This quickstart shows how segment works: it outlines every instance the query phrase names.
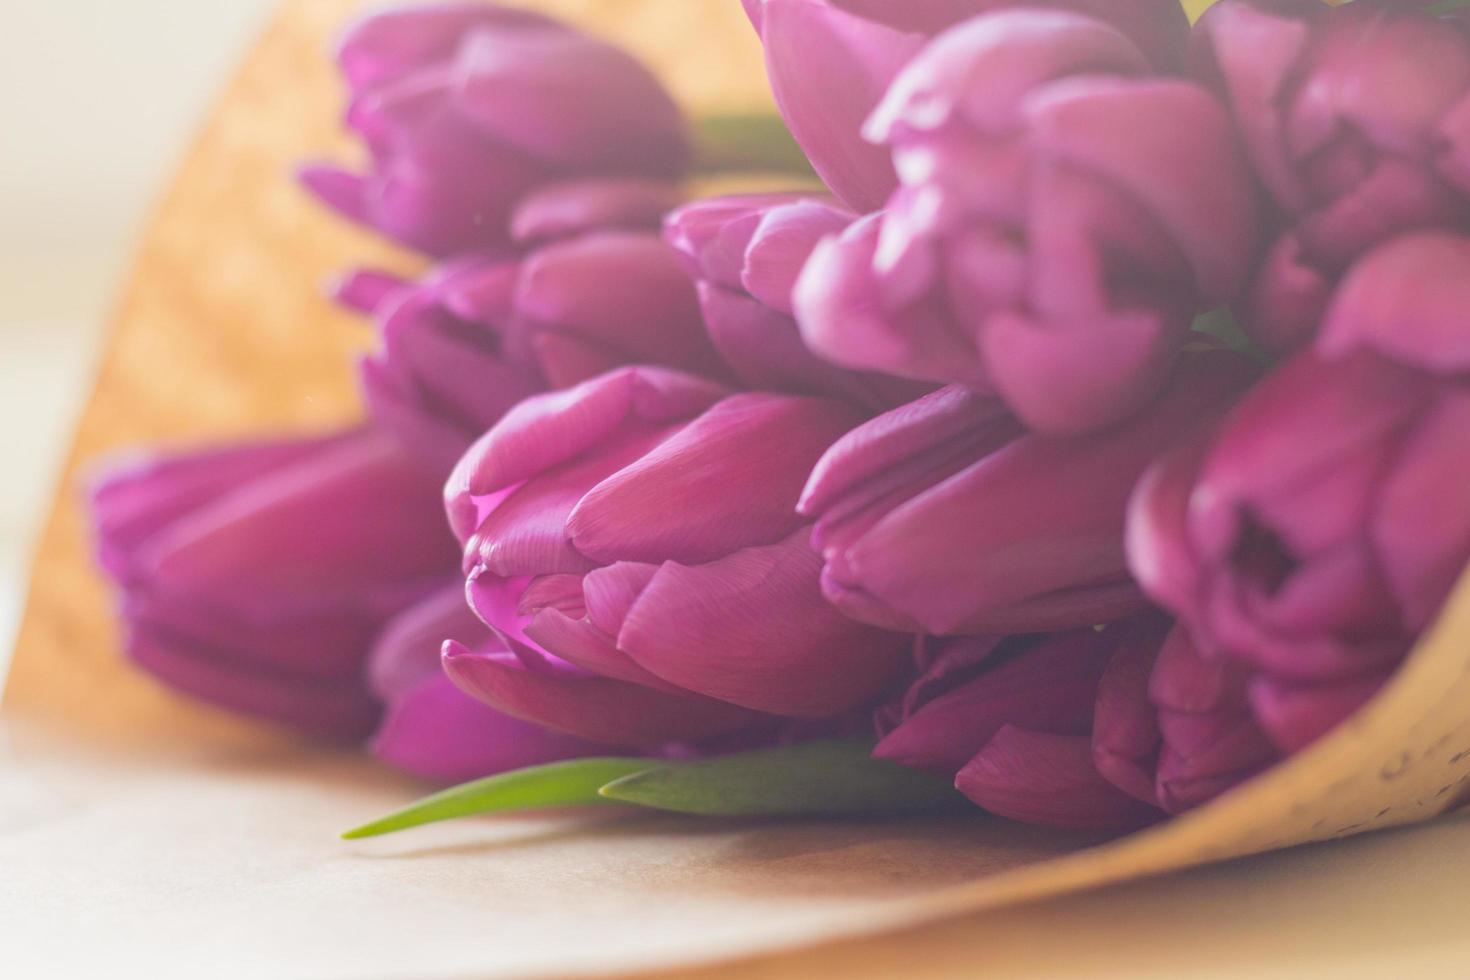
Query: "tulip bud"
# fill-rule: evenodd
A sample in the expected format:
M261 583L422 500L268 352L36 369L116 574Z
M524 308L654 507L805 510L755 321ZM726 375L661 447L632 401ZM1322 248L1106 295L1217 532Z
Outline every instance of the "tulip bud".
M728 196L694 202L668 215L664 236L696 281L704 320L711 341L742 384L750 388L844 399L873 411L894 407L932 390L932 386L883 375L848 371L821 360L804 345L792 313L792 289L803 266L818 240L847 226L855 216L828 199L799 194Z
M240 446L147 459L112 471L94 488L91 500L102 564L120 587L130 658L176 689L229 708L330 737L357 738L373 728L379 708L362 681L363 661L377 631L387 619L441 585L453 570L453 548L434 505L439 479L382 434L361 430L328 437Z
M1204 804L1279 759L1281 755L1257 725L1246 700L1247 673L1235 664L1202 658L1185 630L1156 616L1132 642L1120 644L1101 680L1091 741L1096 767L1107 780L1134 797L1174 814Z
M1224 108L1202 87L1177 79L1151 77L1148 59L1127 36L1100 20L1064 11L1013 10L979 16L938 36L903 69L866 125L869 137L891 146L902 184L883 213L870 215L818 246L796 287L796 311L811 349L837 363L928 380L960 383L1000 396L1030 428L1064 435L1099 428L1134 413L1156 393L1197 312L1229 300L1246 283L1257 239L1254 188Z
M952 776L961 792L992 813L1030 823L1067 828L1117 831L1134 829L1161 817L1150 798L1138 799L1109 782L1091 758L1090 739L1101 679L1111 663L1140 649L1150 655L1157 650L1161 618L1152 614L1099 629L1090 628L1042 637L968 637L936 642L939 652L911 684L874 755Z
M1463 22L1403 9L1413 4L1355 3L1333 8L1320 3L1266 3L1259 0L1221 0L1202 17L1197 35L1201 70L1227 98L1253 163L1281 214L1282 229L1255 276L1244 321L1258 343L1276 352L1296 351L1312 339L1339 278L1358 257L1397 234L1421 228L1458 227L1470 216L1470 35Z
M1470 431L1470 335L1463 313L1470 301L1470 240L1440 232L1400 238L1369 254L1348 273L1314 350L1300 352L1244 399L1215 434L1172 452L1142 482L1131 508L1128 543L1131 564L1143 587L1186 621L1207 652L1246 665L1252 672L1250 695L1259 723L1285 751L1301 748L1366 700L1432 623L1470 558L1470 521L1461 496L1470 479L1464 432Z
M391 10L367 16L348 30L337 57L352 94L346 124L365 142L372 161L363 175L329 164L304 167L300 179L328 207L407 246L435 255L504 247L510 240L512 210L519 199L547 182L579 177L679 178L692 158L685 125L677 107L655 78L626 52L537 13L480 3L449 3Z
M363 386L372 415L446 472L480 434L523 398L549 387L568 386L628 362L661 363L716 377L727 377L727 369L706 336L694 288L673 254L655 235L638 227L655 228L670 197L649 185L611 185L600 182L563 185L529 198L516 213L517 225L528 239L543 241L521 258L497 253L470 255L445 263L415 285L369 271L351 274L338 288L339 300L377 319L383 347L362 363ZM634 229L607 226L624 222Z
M446 489L452 526L464 544L470 596L476 610L512 652L504 657L453 648L445 661L450 674L466 691L515 716L597 741L640 746L709 738L769 723L771 716L827 719L875 698L901 662L907 638L860 626L835 612L821 598L818 561L806 546L806 530L793 508L802 483L821 452L862 417L844 402L761 393L735 394L714 383L663 369L641 367L617 370L564 392L538 396L513 409L463 459Z
M1085 437L1061 439L1027 434L999 402L955 385L869 421L837 441L818 464L800 502L801 512L817 519L811 542L824 556L823 591L832 604L864 623L936 634L1042 632L1104 623L1139 610L1145 601L1127 571L1123 548L1125 506L1138 478L1163 448L1216 421L1257 374L1245 358L1220 350L1186 352L1158 401L1125 425Z
M789 128L828 187L849 207L863 213L881 207L897 186L889 154L863 140L862 123L878 105L891 82L931 36L962 21L990 11L1037 6L1074 10L1107 22L1133 39L1159 69L1175 70L1180 66L1190 25L1176 0L847 0L743 0L763 42L767 69L775 100Z

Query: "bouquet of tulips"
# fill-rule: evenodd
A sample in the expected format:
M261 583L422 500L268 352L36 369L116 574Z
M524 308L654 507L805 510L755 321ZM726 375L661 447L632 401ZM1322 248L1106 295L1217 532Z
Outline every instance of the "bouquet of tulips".
M534 12L473 2L391 8L352 25L337 52L367 166L305 165L299 179L328 208L435 261L419 278L360 268L340 277L335 298L375 322L381 342L359 365L368 421L342 432L151 456L108 471L91 496L102 565L118 586L131 659L180 691L328 739L363 740L383 762L452 788L360 833L499 808L612 801L704 813L891 812L963 805L1036 825L1121 833L1200 806L1319 739L1373 698L1435 618L1470 558L1470 22L1446 3L1220 0L1192 26L1177 0L745 0L782 118L821 183L700 200L688 178L711 160L659 80L623 50Z

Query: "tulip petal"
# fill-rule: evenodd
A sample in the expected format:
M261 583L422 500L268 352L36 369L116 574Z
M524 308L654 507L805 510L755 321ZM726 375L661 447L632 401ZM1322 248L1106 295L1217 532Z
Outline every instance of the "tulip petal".
M595 562L578 548L567 524L590 492L609 477L640 459L671 434L670 428L641 432L636 431L616 440L609 440L595 452L554 467L534 477L506 495L482 520L468 544L465 554L481 568L500 577L562 573L584 573L595 567Z
M668 683L646 670L618 649L612 636L584 619L575 619L555 609L543 609L537 612L525 631L525 635L540 647L567 662L599 676L641 685L677 696L687 693L676 686Z
M453 61L457 87L455 107L501 140L552 166L615 173L641 173L675 177L688 165L690 151L681 114L658 80L638 61L622 49L569 29L483 31L466 34Z
M1470 332L1464 329L1464 312L1470 302L1470 239L1449 233L1427 232L1397 238L1360 261L1344 279L1324 323L1318 345L1325 356L1336 360L1364 347L1401 363L1433 373L1462 373L1470 369Z
M1080 735L1090 731L1099 682L1111 651L1091 629L1053 637L983 672L968 683L930 702L879 742L874 755L910 766L955 774L1007 724L1055 734Z
M762 716L722 702L693 696L679 697L639 685L568 671L532 671L509 655L479 654L451 642L444 651L444 669L457 686L472 696L512 716L557 731L609 745L656 747L672 741L690 741L734 732L760 721Z
M126 651L132 662L184 693L227 709L280 723L318 737L350 741L364 737L376 725L380 709L364 688L342 678L326 680L239 663L226 657L218 650L200 650L196 641L178 640L167 633L144 627L131 631Z
M834 401L752 393L729 397L589 490L567 519L567 532L578 551L602 563L627 560L649 562L665 560L693 563L712 561L743 546L771 544L791 534L802 523L794 508L803 482L824 450L862 419L852 408ZM730 492L736 486L761 488L758 493Z
M783 118L822 179L845 204L862 213L880 207L897 184L887 152L863 141L860 132L863 121L878 102L889 82L923 43L922 36L906 34L811 0L766 0L762 15L761 32L772 91ZM842 85L832 85L832 79L843 79Z
M138 553L145 543L180 517L212 502L247 480L277 472L355 441L354 432L317 438L262 441L166 454L110 458L89 490L89 504L96 531L100 564L113 576L127 584L140 573L136 566Z
M1407 628L1415 633L1428 628L1464 571L1470 551L1470 508L1465 507L1465 488L1470 485L1470 452L1466 452L1470 421L1470 396L1456 389L1442 395L1437 405L1418 424L1401 449L1395 466L1387 475L1369 531L1379 568L1403 611Z
M649 233L604 231L543 247L525 260L515 303L518 314L544 330L560 330L624 353L625 360L655 362L718 379L724 369L705 335L695 290L674 255L658 236Z
M1333 684L1296 685L1266 676L1257 677L1250 686L1250 703L1260 726L1282 753L1293 754L1302 751L1354 714L1377 695L1386 683L1387 677L1376 675Z
M595 378L576 387L527 399L514 408L465 456L457 484L467 493L483 495L515 485L538 473L574 459L627 430L641 431L694 417L730 393L718 384L668 369L642 366L621 369Z
M1155 804L1154 773L1161 742L1156 711L1149 699L1150 678L1155 672L1163 633L1168 629L1168 644L1183 628L1170 628L1167 620L1156 616L1146 616L1127 627L1098 683L1092 733L1093 762L1105 780L1145 803Z
M535 191L520 201L512 217L512 236L518 243L529 244L568 238L602 229L659 229L664 216L682 200L683 193L677 184L653 179L631 178L594 178L557 183Z
M365 430L322 453L243 485L175 521L140 550L139 561L156 587L177 595L223 595L236 608L280 615L291 608L318 608L323 602L359 602L370 608L391 608L419 596L453 564L436 503L438 477L382 434Z
M1065 829L1119 832L1135 830L1161 819L1160 812L1108 783L1093 766L1090 742L1087 737L1032 732L1006 725L960 772L955 783L960 792L992 814L1023 822Z
M799 531L776 545L746 548L707 564L689 566L668 561L653 577L630 610L618 636L618 647L654 674L681 688L756 710L789 717L823 717L851 708L877 695L895 673L910 642L908 637L868 629L845 619L823 601L817 583L819 560L807 549L804 532Z
M533 28L555 26L550 18L523 9L488 5L474 2L440 2L410 7L382 10L360 19L349 27L338 44L337 60L350 85L355 89L367 87L401 76L407 72L439 62L452 55L466 32L477 28Z
M504 772L584 756L607 754L602 746L566 735L554 733L499 712L460 691L448 677L437 672L395 697L369 746L374 756L402 771L437 782L456 783Z
M823 199L808 198L767 210L754 231L745 254L740 283L755 299L774 310L789 315L795 313L792 298L796 281L803 266L818 242L829 235L839 233L855 219L855 215Z
M383 627L368 658L367 676L373 691L384 700L391 701L416 686L427 677L441 675L440 655L444 642L451 639L474 648L490 638L489 632L467 604L462 582L455 582L397 615Z

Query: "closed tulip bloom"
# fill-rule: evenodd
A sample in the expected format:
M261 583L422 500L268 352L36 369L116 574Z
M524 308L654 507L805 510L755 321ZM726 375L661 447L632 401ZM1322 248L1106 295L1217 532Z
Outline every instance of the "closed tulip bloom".
M538 396L515 408L466 455L446 488L451 523L464 545L472 605L510 652L482 654L458 645L446 654L446 668L461 688L510 714L580 737L621 745L652 746L731 734L781 718L821 719L839 714L875 698L901 665L908 638L858 625L824 603L819 586L820 562L806 545L808 530L793 508L802 483L824 449L862 419L857 409L835 400L731 391L713 382L659 368L635 367L611 372L564 392Z
M440 478L381 433L359 429L336 436L231 447L148 458L113 470L94 488L91 503L103 565L120 588L130 658L168 684L201 699L324 736L353 738L368 734L380 711L363 678L364 659L382 623L441 585L454 568L454 549L435 506Z
M1285 686L1252 691L1259 704L1287 710L1293 688L1380 677L1397 664L1435 618L1470 557L1470 518L1462 494L1470 479L1470 320L1470 238L1428 233L1395 240L1364 258L1347 276L1314 347L1297 355L1246 397L1213 438L1200 439L1166 457L1143 482L1133 503L1129 531L1130 563L1145 588L1187 622L1206 652L1231 657Z
M897 180L889 153L865 140L861 125L882 99L891 82L931 36L966 19L989 11L1036 6L1077 10L1109 22L1131 36L1158 69L1173 70L1181 63L1189 31L1188 21L1176 0L1052 0L1048 3L1007 0L743 0L763 42L767 71L778 109L821 178L839 199L859 213L880 208L895 188Z
M1256 274L1244 320L1259 343L1279 353L1298 349L1312 339L1340 276L1362 254L1396 234L1416 229L1460 226L1470 215L1470 37L1464 22L1406 9L1416 4L1354 3L1334 8L1318 3L1268 3L1250 0L1222 0L1199 23L1199 51L1202 70L1227 97L1254 166L1280 212L1283 227Z
M534 12L482 3L444 3L393 9L367 16L347 31L337 57L351 93L346 124L365 142L371 161L365 174L324 163L303 168L300 178L328 207L405 245L435 255L503 246L510 241L512 210L519 199L546 183L579 176L677 178L686 171L691 155L684 121L673 101L647 69L622 50Z
M1085 437L1056 438L1027 433L999 401L953 385L872 420L838 440L816 467L801 499L801 511L816 520L811 544L823 555L822 589L829 600L849 616L879 626L938 634L1044 632L1103 623L1139 610L1145 600L1129 574L1123 551L1125 511L1135 483L1162 449L1217 421L1257 374L1254 366L1241 356L1219 349L1185 352L1158 400L1129 423Z
M1156 616L1144 641L1120 645L1103 676L1098 693L1092 740L1094 762L1104 777L1124 791L1173 815L1206 803L1283 757L1282 753L1261 728L1252 713L1247 692L1250 674L1238 664L1201 656L1185 629Z
M472 442L522 398L547 388L568 386L628 362L661 363L716 377L728 377L728 369L707 339L694 286L672 253L654 232L603 227L581 230L590 220L609 221L608 211L585 208L584 185L571 194L541 195L518 213L531 216L522 226L552 239L519 257L491 253L463 256L439 267L415 284L369 269L346 277L336 291L341 302L377 319L382 348L364 360L361 370L366 399L373 416L447 472ZM657 212L640 219L657 227Z
M396 616L389 622L374 646L367 667L374 693L387 704L385 717L369 744L376 757L401 770L436 782L460 782L520 768L606 752L602 747L539 727L501 713L457 689L440 666L441 647L450 640L483 653L505 649L467 606L462 582L456 582Z
M875 750L875 756L951 776L965 796L993 813L1025 822L1065 828L1116 831L1129 830L1157 820L1161 815L1151 801L1136 798L1106 780L1091 757L1090 743L1100 681L1113 658L1132 647L1158 648L1157 616L1150 615L1097 630L1090 628L1046 636L1009 638L967 637L935 642L940 649L909 688L896 719L887 719L886 733Z
M670 213L665 223L665 238L696 281L701 309L710 340L743 386L754 389L837 397L873 410L889 409L929 391L933 386L883 375L848 371L820 359L804 345L793 316L792 289L814 246L826 235L842 230L855 216L828 198L795 193L789 194L729 196L697 201Z
M883 213L869 215L818 246L796 287L796 310L806 342L820 355L846 366L968 386L1000 395L1030 428L1055 433L1077 433L1109 425L1141 407L1158 389L1197 312L1231 299L1247 281L1257 240L1255 190L1225 110L1207 90L1188 81L1152 76L1147 58L1126 35L1097 19L1061 11L1023 10L986 14L937 36L900 74L867 124L867 135L890 146L903 182Z

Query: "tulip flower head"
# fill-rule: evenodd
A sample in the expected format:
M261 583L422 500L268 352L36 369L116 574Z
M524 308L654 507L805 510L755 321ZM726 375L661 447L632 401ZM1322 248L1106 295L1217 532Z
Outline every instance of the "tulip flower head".
M1226 96L1254 166L1280 214L1281 229L1253 280L1244 321L1259 344L1280 353L1306 346L1318 327L1339 279L1358 257L1397 234L1418 229L1463 226L1470 217L1470 25L1409 8L1428 4L1354 3L1333 8L1317 2L1266 3L1255 0L1221 0L1201 18L1197 43L1200 72Z
M1247 281L1257 239L1254 187L1225 109L1205 88L1187 81L1155 75L1145 54L1125 33L1100 20L1067 11L1026 9L978 16L936 37L901 71L866 124L866 135L891 149L901 183L883 212L869 215L819 245L796 287L796 310L805 338L816 353L843 365L968 386L999 395L1030 428L1058 434L1103 428L1137 410L1156 394L1197 313L1229 300Z
M881 719L885 733L874 755L951 776L962 793L986 810L1012 819L1060 828L1111 831L1131 830L1155 821L1162 815L1151 800L1137 798L1107 780L1092 757L1091 740L1100 682L1111 661L1138 648L1157 649L1160 617L1150 614L1101 629L1088 628L1050 635L1012 638L970 637L938 641L896 711Z
M378 630L391 617L441 586L454 569L454 549L435 506L439 477L381 432L360 430L326 437L262 443L154 457L114 469L94 488L91 501L102 565L120 587L132 661L176 688L221 706L332 738L359 738L374 727L380 708L363 679L363 662Z
M528 250L523 254L475 252L442 264L415 284L372 269L355 272L341 282L336 295L346 305L376 318L382 347L362 362L362 384L373 417L447 472L473 441L521 399L546 389L571 385L625 363L661 363L722 379L729 371L707 338L693 284L654 231L678 194L673 187L642 182L596 181L557 185L531 196L516 210L515 224Z
M328 207L409 247L437 256L506 246L511 240L512 211L520 199L546 183L577 177L679 178L690 164L691 152L683 116L657 80L627 52L531 11L482 3L449 2L387 10L364 18L347 30L337 57L351 93L346 125L364 141L371 159L363 174L331 164L307 166L300 173L303 183Z
M937 634L1043 632L1094 625L1136 612L1146 603L1127 570L1123 549L1125 510L1134 485L1162 449L1217 421L1258 373L1245 358L1220 349L1186 352L1158 401L1128 423L1090 436L1059 438L1027 433L999 400L953 385L871 420L838 440L816 466L799 506L816 521L811 543L824 557L822 587L828 599L847 614L870 624Z
M1363 258L1347 275L1314 346L1296 355L1243 400L1215 433L1176 450L1155 466L1137 491L1129 524L1129 560L1141 584L1185 621L1205 653L1246 664L1257 676L1249 693L1259 721L1283 748L1298 748L1325 730L1324 722L1365 701L1436 618L1470 556L1470 519L1462 495L1470 479L1470 323L1465 317L1470 269L1470 238L1428 232L1393 240Z
M665 223L665 237L696 282L705 326L712 343L743 385L753 389L835 397L875 410L895 407L932 390L933 386L879 374L851 372L821 360L805 346L793 315L793 288L812 250L822 238L845 228L856 217L829 198L796 193L721 197L693 202L671 213Z
M829 399L731 391L713 382L659 368L637 367L613 371L567 391L538 396L515 408L465 456L446 489L451 524L464 545L470 602L510 651L494 656L454 646L446 655L447 670L462 688L510 714L592 740L639 747L728 735L777 718L821 719L842 713L876 697L899 668L910 639L849 621L822 599L819 561L807 546L808 529L793 508L802 483L824 449L863 418L854 406Z

